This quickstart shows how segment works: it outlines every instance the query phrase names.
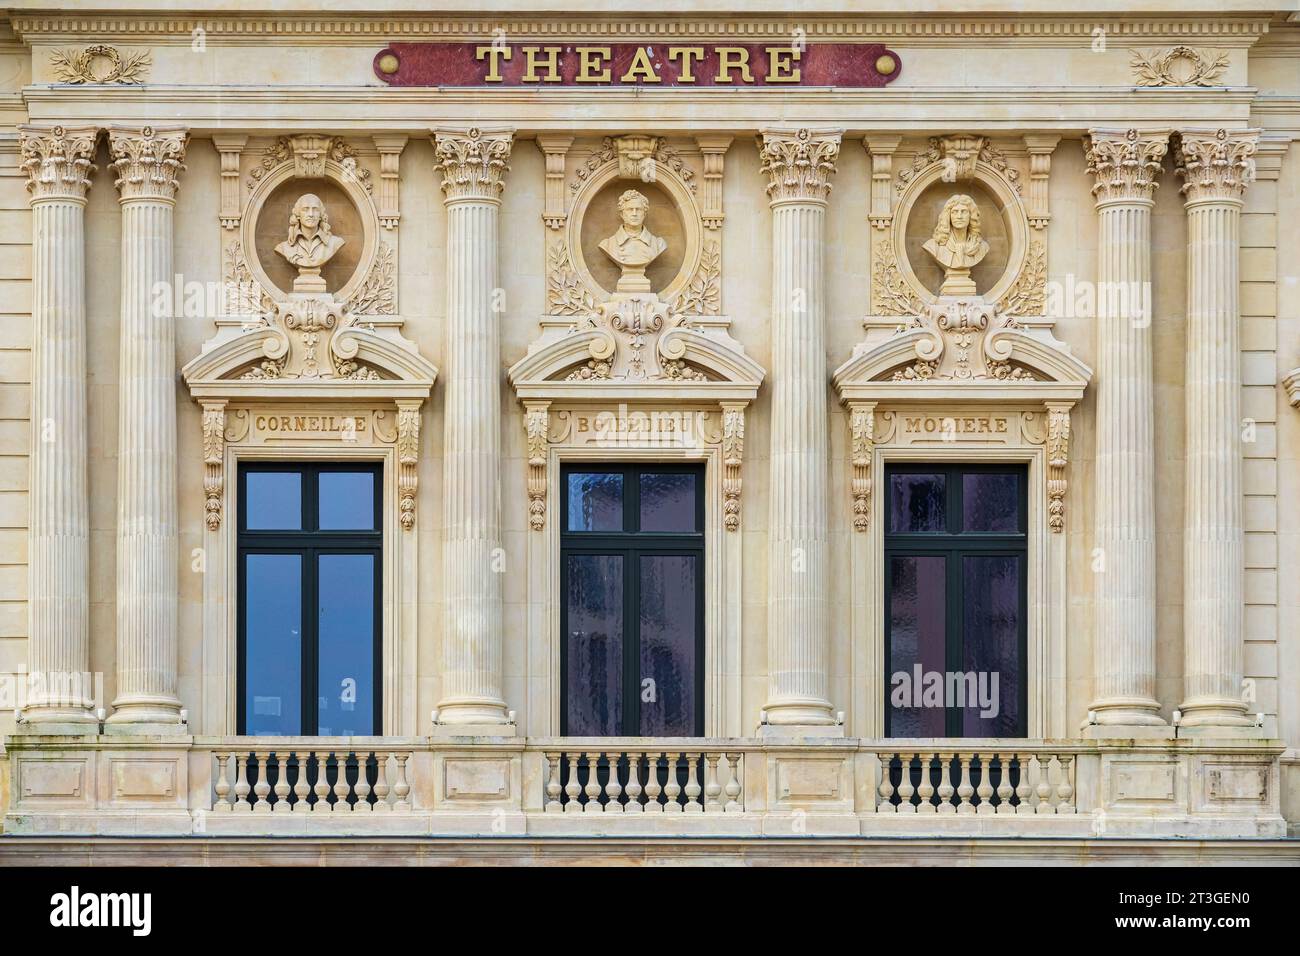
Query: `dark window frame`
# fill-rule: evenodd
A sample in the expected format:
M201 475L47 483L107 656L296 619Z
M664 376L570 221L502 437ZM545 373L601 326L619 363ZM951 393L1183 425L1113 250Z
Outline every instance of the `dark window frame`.
M638 462L619 464L574 461L562 464L560 480L561 497L560 532L560 734L569 737L567 696L569 692L568 675L568 556L573 555L620 555L623 560L623 614L622 677L623 711L619 736L640 736L640 613L639 609L640 587L639 563L642 556L690 556L698 558L695 618L695 724L693 736L704 737L705 718L705 638L706 540L705 525L706 473L702 462L674 463ZM640 532L640 474L694 474L696 478L696 532ZM623 478L623 531L569 531L569 475L575 473L621 474Z
M374 735L382 735L383 695L383 542L383 463L368 460L319 462L260 461L239 463L236 559L237 577L237 735L247 734L247 632L246 617L247 587L245 554L298 554L302 566L300 691L301 697L300 736L317 736L319 727L319 641L318 600L319 558L323 555L367 554L374 557L373 686L374 707L373 724ZM319 475L328 472L368 472L374 477L374 522L371 530L319 530ZM258 472L295 472L301 475L300 528L296 530L248 530L247 475Z
M948 462L892 462L886 465L882 484L885 497L883 512L884 682L883 704L885 737L892 737L892 616L890 612L890 578L894 557L935 556L945 557L945 671L964 672L962 635L963 593L962 557L1020 556L1018 652L1019 656L1018 704L1019 718L1015 737L1028 737L1028 520L1028 467L1023 464L999 464ZM961 476L968 474L1018 474L1020 528L1017 534L961 531L963 492ZM909 474L945 475L945 532L892 532L891 500L892 476ZM963 738L960 708L945 708L945 737Z

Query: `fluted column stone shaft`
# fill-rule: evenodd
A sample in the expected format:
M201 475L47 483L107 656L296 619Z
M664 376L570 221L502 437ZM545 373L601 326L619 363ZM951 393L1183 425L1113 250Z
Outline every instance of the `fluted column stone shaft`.
M509 721L503 694L503 627L501 569L499 563L501 478L498 238L498 213L512 142L512 130L436 130L434 142L447 212L447 329L443 507L445 536L443 576L447 614L442 657L442 694L437 717L442 724L504 724Z
M828 414L825 331L824 222L825 208L840 144L841 130L763 130L758 141L773 219L772 352L772 412L770 470L768 641L769 692L765 709L767 723L775 725L829 725L835 722L829 697L828 538Z
M1242 480L1239 278L1239 224L1245 190L1254 177L1254 154L1260 130L1183 130L1179 134L1176 157L1188 219L1186 371L1186 465L1184 555L1184 692L1182 725L1187 728L1246 727L1252 725L1243 696L1244 656L1244 542Z
M30 127L20 127L21 166L28 174L33 227L32 386L30 465L28 688L22 712L24 721L33 725L63 723L95 727L89 673L89 534L84 211L98 132L96 128Z
M1084 145L1089 171L1097 177L1093 191L1099 216L1098 265L1096 498L1094 504L1094 547L1100 550L1094 570L1096 626L1094 648L1095 699L1091 707L1102 725L1163 726L1155 693L1156 647L1156 597L1154 387L1151 311L1151 217L1154 193L1169 138L1168 131L1092 130Z
M180 702L177 695L178 637L178 558L176 390L173 295L159 293L159 288L170 289L173 281L173 208L187 140L186 130L176 127L110 128L109 140L122 214L117 517L117 691L110 723L116 725L179 724Z

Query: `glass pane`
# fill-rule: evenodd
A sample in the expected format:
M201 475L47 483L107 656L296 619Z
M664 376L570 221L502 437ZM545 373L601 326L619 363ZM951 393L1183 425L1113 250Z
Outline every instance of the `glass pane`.
M374 721L375 699L374 653L375 649L375 556L368 554L325 554L318 557L318 734L325 736L364 736L378 733Z
M941 474L891 474L890 479L890 531L898 533L916 533L935 532L942 533L946 531L946 485L945 476Z
M693 736L696 732L696 675L698 558L687 555L641 556L640 563L640 735L645 736Z
M568 531L606 531L619 532L623 530L623 478L622 474L598 473L570 473L568 477Z
M326 471L319 474L318 496L319 528L323 530L374 530L375 516L375 477L373 472L342 472Z
M696 522L697 509L696 486L696 475L691 473L642 473L639 481L640 503L640 529L647 532L694 532L698 530Z
M892 737L945 737L945 703L942 690L945 668L946 559L942 556L898 556L891 559L889 571L890 655L891 668L887 727Z
M621 734L621 704L623 613L623 558L618 555L569 555L566 560L567 580L566 606L567 610L567 684L565 696L567 711L567 734L571 736L612 736Z
M246 601L243 611L245 627L246 693L244 704L245 732L249 735L296 735L301 733L301 597L302 575L301 556L296 554L247 554L245 558Z
M297 472L278 472L250 471L246 474L246 500L243 505L246 516L246 527L250 530L300 530L302 522L301 487L301 474Z
M964 649L963 700L953 701L959 706L963 705L962 735L982 737L1015 736L1022 734L1020 707L1020 627L1021 555L995 555L991 556L964 556L963 561L963 623Z
M971 473L962 475L963 489L963 530L969 532L1019 533L1021 529L1020 512L1020 476L1016 474L996 474Z

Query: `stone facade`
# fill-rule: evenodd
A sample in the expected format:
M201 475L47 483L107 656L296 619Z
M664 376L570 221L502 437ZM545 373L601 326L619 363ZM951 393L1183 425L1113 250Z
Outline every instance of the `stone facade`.
M0 668L5 679L0 780L6 838L75 835L508 835L624 838L709 835L718 855L778 833L858 837L858 860L878 837L964 836L969 848L1011 837L1255 839L1259 855L1300 824L1300 235L1300 20L1280 7L1139 1L1101 23L1036 2L1007 15L810 14L763 2L744 15L529 13L495 0L470 17L439 3L356 4L352 14L288 0L235 16L201 1L179 17L19 0L0 23ZM383 476L382 729L375 739L237 737L236 475L239 463L288 459L380 462ZM560 467L580 461L704 463L703 738L561 737ZM1016 464L1027 474L1026 737L910 740L886 737L885 468L916 461ZM642 767L666 759L682 773L598 780L586 768L604 756ZM374 777L271 775L288 757L323 768L364 758ZM429 44L466 55L456 82L439 85ZM684 812L588 811L661 798ZM338 798L363 811L310 813L308 797Z

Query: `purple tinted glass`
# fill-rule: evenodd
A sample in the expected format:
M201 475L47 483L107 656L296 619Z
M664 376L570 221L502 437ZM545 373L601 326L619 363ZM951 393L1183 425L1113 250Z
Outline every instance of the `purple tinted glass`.
M963 531L993 533L1019 533L1021 529L1020 512L1020 475L1013 474L967 473L962 476L963 486Z
M642 473L639 479L640 511L640 530L648 532L666 532L689 533L697 531L696 520L696 475L689 473Z
M890 570L890 679L888 711L889 734L894 737L940 737L945 735L945 710L941 693L937 702L925 699L925 674L938 672L941 676L945 669L946 558L940 556L899 556L891 558Z
M1021 557L1014 555L965 556L962 562L963 587L964 689L966 696L962 717L962 735L980 737L1015 736L1021 734L1020 693Z
M565 697L567 710L567 734L571 736L612 736L621 733L621 702L623 619L623 558L617 555L568 555L567 560L567 634L567 685Z
M946 514L945 499L946 487L945 476L941 474L892 474L890 478L889 500L890 516L890 531L897 533L943 533L946 529Z
M696 660L697 558L687 555L657 555L640 557L640 735L645 736L693 736L696 728L695 697Z
M623 478L622 474L598 473L569 473L568 478L568 531L622 532L623 528Z

